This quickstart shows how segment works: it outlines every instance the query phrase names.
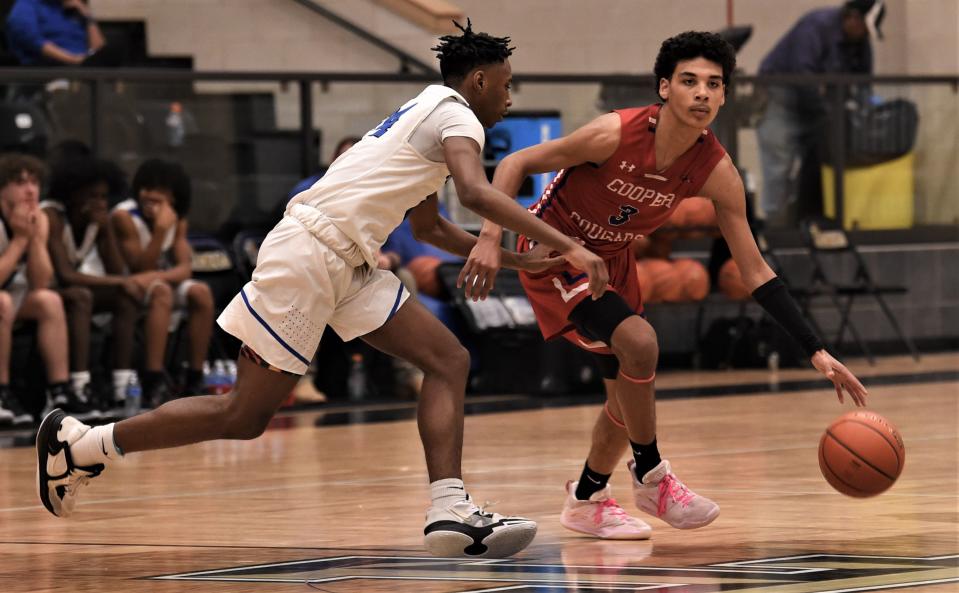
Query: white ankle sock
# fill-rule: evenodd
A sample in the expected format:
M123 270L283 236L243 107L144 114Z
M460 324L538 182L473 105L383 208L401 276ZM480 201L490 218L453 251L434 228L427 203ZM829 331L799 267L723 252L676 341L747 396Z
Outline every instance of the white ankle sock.
M84 387L89 384L91 380L91 376L89 371L70 372L70 380L74 393L81 394Z
M131 377L135 371L131 369L114 369L113 374L114 402L124 402L126 394L126 389Z
M123 457L114 442L113 435L115 423L111 423L107 425L93 427L71 446L71 454L76 465L85 466L100 464L108 465L113 462L120 461Z
M431 489L432 505L435 508L446 508L466 498L466 494L464 484L461 479L451 478L434 481L430 485Z

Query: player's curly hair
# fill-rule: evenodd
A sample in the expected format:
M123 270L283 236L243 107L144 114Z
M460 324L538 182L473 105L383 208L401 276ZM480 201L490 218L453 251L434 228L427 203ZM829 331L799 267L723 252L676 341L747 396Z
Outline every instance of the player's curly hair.
M52 169L48 197L65 205L72 200L79 191L102 182L107 184L109 197L112 199L123 196L126 192L126 180L124 174L117 165L110 161L95 158L91 156L75 156L67 158L62 158L55 163Z
M154 190L166 190L172 192L174 200L173 207L178 216L183 217L189 213L191 202L191 180L181 165L175 162L153 158L142 163L134 175L132 183L131 192L135 199L139 199L141 189Z
M688 31L666 39L662 44L656 59L654 69L656 90L658 95L659 82L663 79L670 80L679 61L688 60L701 57L720 65L722 69L724 86L728 88L731 77L736 65L735 49L717 34L709 32L693 31Z
M445 84L459 84L470 71L479 66L504 62L512 53L515 47L510 47L510 37L495 37L485 33L477 33L473 32L470 19L467 19L467 24L465 28L454 20L453 24L464 33L460 35L448 35L440 37L440 44L431 48L437 55L440 62L440 70Z
M47 169L44 163L35 157L26 154L16 153L8 153L6 154L0 154L0 188L4 188L10 183L19 181L25 173L30 176L37 178L41 182L43 182L47 173Z

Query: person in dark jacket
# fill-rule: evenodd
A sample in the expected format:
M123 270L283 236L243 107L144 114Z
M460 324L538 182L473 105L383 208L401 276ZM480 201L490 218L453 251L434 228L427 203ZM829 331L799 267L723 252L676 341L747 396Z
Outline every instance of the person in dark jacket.
M819 160L817 156L818 139L827 114L827 98L820 91L819 85L770 85L767 90L768 101L765 113L757 129L763 178L761 204L767 220L777 226L790 224L797 210L821 207L820 186L818 182ZM759 75L780 74L815 74L838 73L871 74L873 70L872 37L882 38L879 26L885 14L884 0L849 0L841 6L814 10L804 15L761 61ZM800 186L800 179L810 178L800 172L800 162L813 178ZM803 205L796 202L799 194L804 195Z

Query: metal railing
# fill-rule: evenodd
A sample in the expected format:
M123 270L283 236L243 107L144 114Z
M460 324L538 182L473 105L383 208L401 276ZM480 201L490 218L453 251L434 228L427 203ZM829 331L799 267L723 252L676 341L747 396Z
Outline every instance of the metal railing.
M121 82L125 84L229 83L278 83L283 86L296 85L298 92L299 116L300 172L305 176L312 172L318 161L314 137L315 84L322 90L341 84L422 84L438 82L437 74L324 72L281 72L195 71L163 69L0 68L0 86L24 83L45 83L54 79L66 79L89 87L89 110L85 115L89 128L89 142L95 151L102 147L101 122L104 110L109 108L102 99L104 85ZM948 86L955 93L959 93L959 75L939 76L874 76L834 75L816 75L736 76L727 95L727 102L723 109L724 117L714 125L733 159L738 160L740 150L738 132L749 112L748 100L759 86L799 87L811 85L829 90L842 89L866 85ZM653 75L597 74L514 74L514 85L517 91L537 85L581 85L620 86L653 89ZM845 149L831 150L837 219L843 220L844 190L844 173L847 166ZM831 144L838 148L846 145L847 132L845 117L837 117L831 128ZM835 113L843 113L845 92L826 92Z

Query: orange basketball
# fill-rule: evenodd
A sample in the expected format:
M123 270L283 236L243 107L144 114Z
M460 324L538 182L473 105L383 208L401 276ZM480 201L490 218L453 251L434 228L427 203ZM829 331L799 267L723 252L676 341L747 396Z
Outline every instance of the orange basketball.
M740 272L737 265L734 260L729 259L721 266L718 277L718 290L727 297L734 300L744 300L750 297L750 292L743 282Z
M686 222L687 210L683 206L687 200L683 200L673 211L672 213L662 226L665 228L682 227L686 226Z
M430 296L437 297L442 296L442 289L438 274L438 267L442 263L439 258L432 256L419 256L409 261L406 266L413 276L416 282L419 291Z
M690 259L680 259L673 262L674 268L679 276L683 291L682 300L687 301L698 301L704 299L708 294L710 289L709 276L707 270L700 262Z
M896 481L902 471L905 459L905 452L902 438L894 425L878 414L864 410L857 410L842 415L830 424L821 438L819 448L819 464L824 477L831 486L847 496L864 498L877 495L886 490Z
M652 292L652 300L646 302L675 302L682 299L683 289L681 279L672 262L661 259L644 259L643 264L650 276Z
M681 206L686 206L686 216L685 220L686 226L707 227L715 227L717 223L715 209L712 203L709 199L697 197L693 197L682 201Z

